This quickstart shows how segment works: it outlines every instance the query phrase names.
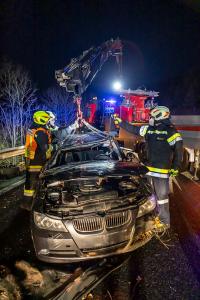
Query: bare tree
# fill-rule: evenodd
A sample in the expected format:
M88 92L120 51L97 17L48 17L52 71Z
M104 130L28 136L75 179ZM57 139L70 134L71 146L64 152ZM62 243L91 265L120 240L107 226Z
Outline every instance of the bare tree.
M4 141L8 142L6 146L14 147L18 145L23 145L25 138L25 133L30 123L30 120L32 116L32 112L36 103L36 89L32 85L28 72L24 70L22 66L18 65L15 65L10 62L5 62L2 66L0 70L0 100L1 98L0 107L0 122L1 130L3 134Z
M76 109L75 105L74 105L72 96L68 93L67 93L65 89L58 87L54 86L56 87L51 87L46 90L43 94L43 97L44 103L46 110L52 111L52 112L56 114L58 123L58 125L67 126L73 122L76 115L75 111Z

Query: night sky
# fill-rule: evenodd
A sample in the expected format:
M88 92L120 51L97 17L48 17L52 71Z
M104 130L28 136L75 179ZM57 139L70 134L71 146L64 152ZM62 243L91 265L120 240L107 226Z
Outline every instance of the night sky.
M5 56L14 62L21 64L30 71L33 79L42 90L55 83L54 76L54 71L63 67L69 63L70 58L77 56L93 45L97 46L108 39L119 37L124 41L123 75L125 88L136 88L143 85L151 89L158 89L161 82L180 76L195 67L200 67L200 6L199 1L151 0L75 0L54 0L7 0L0 3L1 57ZM112 59L104 67L101 73L99 73L93 84L92 89L109 89L117 68Z

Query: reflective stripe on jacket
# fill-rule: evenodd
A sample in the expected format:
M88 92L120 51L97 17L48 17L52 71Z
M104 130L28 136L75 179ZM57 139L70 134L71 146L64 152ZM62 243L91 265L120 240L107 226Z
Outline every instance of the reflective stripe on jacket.
M156 177L164 178L168 178L170 169L179 169L181 164L182 158L182 152L183 148L182 143L182 138L179 132L177 132L176 128L171 124L169 120L164 120L158 124L154 126L146 125L139 127L140 126L135 126L127 122L121 122L120 126L129 132L140 136L144 137L146 142L147 148L147 158L145 163L149 170L148 175Z
M31 172L40 172L42 168L42 166L40 165L28 165L27 168L28 171Z
M169 177L169 173L170 169L163 169L151 167L147 166L148 170L149 168L149 173L148 171L147 175L157 177L163 178L167 178Z
M31 197L33 197L35 193L35 190L32 190L24 189L24 196Z

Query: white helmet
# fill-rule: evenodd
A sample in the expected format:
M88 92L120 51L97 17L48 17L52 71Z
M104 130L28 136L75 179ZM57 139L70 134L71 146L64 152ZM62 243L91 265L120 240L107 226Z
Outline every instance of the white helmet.
M53 112L49 111L45 111L49 114L50 118L48 124L50 125L50 129L57 129L57 126L55 125L56 117L56 116Z
M150 112L150 118L153 118L157 121L169 118L170 116L170 111L167 107L163 106L157 106L153 108Z

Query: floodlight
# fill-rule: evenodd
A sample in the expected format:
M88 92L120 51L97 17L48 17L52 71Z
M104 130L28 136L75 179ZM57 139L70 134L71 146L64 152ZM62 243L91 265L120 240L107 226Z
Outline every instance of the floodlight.
M121 90L122 88L122 83L119 81L115 81L113 84L113 89L117 91Z

